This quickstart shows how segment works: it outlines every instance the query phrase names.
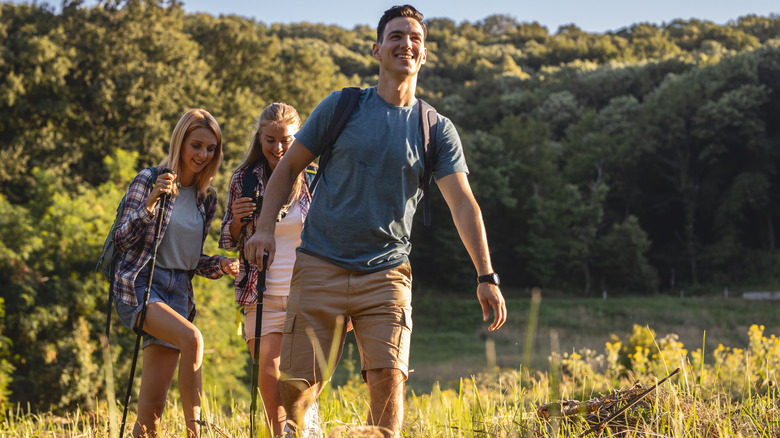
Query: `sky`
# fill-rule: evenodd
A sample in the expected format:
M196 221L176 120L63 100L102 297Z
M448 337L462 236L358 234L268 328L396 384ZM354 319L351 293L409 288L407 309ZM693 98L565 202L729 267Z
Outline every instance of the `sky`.
M321 0L183 0L183 6L186 12L206 12L216 16L220 14L234 14L252 18L265 24L310 22L314 23L335 24L347 29L363 24L374 27L384 11L395 4L411 3L428 18L448 18L458 23L465 21L474 22L494 14L503 14L511 16L519 22L538 22L546 27L550 33L555 33L560 25L574 24L585 31L600 33L617 30L640 22L663 24L678 18L686 20L693 18L711 21L720 25L742 16L752 14L763 16L780 13L780 0L665 0L645 1L623 0L406 0L391 1L351 0L340 1Z

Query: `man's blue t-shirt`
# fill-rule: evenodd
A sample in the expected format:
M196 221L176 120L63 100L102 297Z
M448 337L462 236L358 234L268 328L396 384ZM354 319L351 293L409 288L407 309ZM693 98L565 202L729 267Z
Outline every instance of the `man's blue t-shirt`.
M418 103L404 107L396 107L383 100L374 87L362 90L358 104L335 143L328 163L317 186L302 235L302 243L299 250L324 259L352 271L367 272L388 269L406 262L411 248L410 238L413 216L422 194L421 185L424 168L422 131ZM438 117L433 174L435 180L456 172L468 172L458 134L450 120L440 115ZM337 91L332 93L317 106L295 137L313 154L318 157L323 150L326 133L341 93Z

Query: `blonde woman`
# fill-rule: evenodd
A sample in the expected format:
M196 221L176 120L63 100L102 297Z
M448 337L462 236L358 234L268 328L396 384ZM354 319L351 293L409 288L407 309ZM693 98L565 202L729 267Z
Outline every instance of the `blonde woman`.
M169 168L173 173L159 173L154 181L151 169L144 169L133 179L127 191L125 207L121 215L114 237L116 247L121 253L117 261L114 282L117 312L123 324L137 333L143 331L143 364L137 418L133 431L134 436L157 436L157 429L174 371L179 366L178 379L181 401L189 437L199 437L199 424L201 405L201 368L203 357L203 337L193 322L196 313L191 279L194 274L214 279L227 274L238 274L238 259L204 255L201 251L217 206L216 194L211 184L222 160L222 138L219 126L213 116L203 109L191 109L182 116L172 133L168 157L160 164L160 169ZM159 245L145 315L141 317L146 284L152 268L149 263L155 245ZM155 217L163 211L160 233L155 243Z
M292 192L279 214L276 228L277 256L272 266L266 270L264 296L258 298L258 267L245 261L241 263L239 272L235 280L235 298L237 303L244 308L244 338L250 353L254 357L256 318L258 300L262 300L261 333L259 347L259 374L258 379L268 428L277 436L282 433L286 417L278 392L279 364L283 323L285 319L291 277L297 247L300 243L300 237L311 199L303 172L294 184ZM249 150L232 175L225 217L222 224L220 247L230 250L240 249L240 257L243 261L243 244L254 233L259 210L258 204L251 197L241 196L249 171L253 174L255 183L252 191L262 196L271 174L290 146L301 123L298 113L292 105L276 102L264 108L257 120L250 142ZM316 415L316 405L311 412Z

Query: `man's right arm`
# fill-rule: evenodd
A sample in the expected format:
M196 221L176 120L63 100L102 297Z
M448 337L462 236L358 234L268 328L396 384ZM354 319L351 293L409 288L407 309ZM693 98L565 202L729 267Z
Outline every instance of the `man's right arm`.
M282 207L289 197L295 180L316 157L302 144L296 139L275 168L264 192L263 203L256 231L247 241L244 248L245 258L262 270L262 259L264 254L268 254L268 266L272 264L275 251L275 245L274 232L278 215Z

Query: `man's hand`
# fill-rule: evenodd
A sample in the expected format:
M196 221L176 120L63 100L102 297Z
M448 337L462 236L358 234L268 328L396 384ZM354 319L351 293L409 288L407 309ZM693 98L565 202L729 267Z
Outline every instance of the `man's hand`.
M479 283L477 291L478 299L482 308L483 316L483 321L489 321L491 308L494 315L493 322L487 330L492 331L499 329L506 321L507 314L506 303L498 286L490 283Z
M263 271L263 255L268 254L267 266L271 265L273 261L275 252L275 239L272 232L257 230L247 241L244 247L244 254L247 260L257 266L259 271Z

